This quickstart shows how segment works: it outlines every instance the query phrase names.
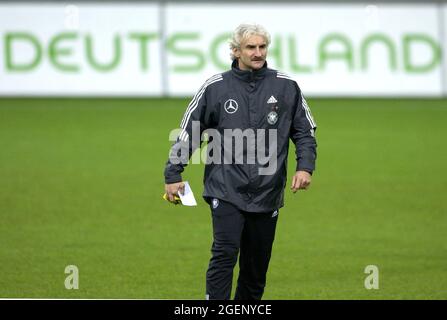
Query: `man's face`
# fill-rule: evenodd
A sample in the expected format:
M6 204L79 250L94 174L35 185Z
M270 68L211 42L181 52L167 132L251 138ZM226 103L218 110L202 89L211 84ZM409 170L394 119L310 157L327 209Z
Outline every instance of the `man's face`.
M234 55L238 58L239 62L239 68L242 70L257 70L261 68L264 64L266 59L267 53L267 45L266 41L263 36L257 35L253 35L241 41L241 49L234 49Z

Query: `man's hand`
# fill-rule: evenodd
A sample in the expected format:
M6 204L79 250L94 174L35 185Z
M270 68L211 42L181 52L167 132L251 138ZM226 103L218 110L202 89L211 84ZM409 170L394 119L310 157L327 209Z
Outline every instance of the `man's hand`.
M294 194L297 190L302 189L307 189L309 186L311 182L311 176L308 172L304 171L297 171L293 177L292 178L292 184L291 189Z
M165 184L165 192L167 195L168 201L173 202L171 203L176 203L174 196L178 196L179 195L179 191L183 196L184 190L184 183L182 182L177 182L179 183Z

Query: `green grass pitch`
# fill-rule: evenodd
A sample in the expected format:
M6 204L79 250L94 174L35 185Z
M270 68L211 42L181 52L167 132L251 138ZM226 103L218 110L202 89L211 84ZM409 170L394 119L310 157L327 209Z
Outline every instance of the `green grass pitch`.
M0 104L0 298L114 298L203 299L205 294L205 274L210 256L211 236L211 220L208 207L201 198L203 165L190 165L183 178L190 181L200 204L194 208L173 206L163 201L163 169L169 150L168 132L178 126L189 100L183 99L1 99ZM308 99L318 126L318 162L311 189L293 194L287 189L285 206L280 213L264 299L447 299L447 101L432 99ZM379 290L367 290L364 286L366 265L376 265L379 269ZM66 265L76 265L79 269L79 290L67 290L64 285ZM289 162L289 180L295 164L292 151Z

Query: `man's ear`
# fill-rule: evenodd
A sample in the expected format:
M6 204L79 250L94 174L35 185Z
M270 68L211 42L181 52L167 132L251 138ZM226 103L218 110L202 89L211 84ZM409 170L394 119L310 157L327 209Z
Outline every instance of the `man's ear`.
M240 58L240 50L237 48L233 48L233 54L236 58Z

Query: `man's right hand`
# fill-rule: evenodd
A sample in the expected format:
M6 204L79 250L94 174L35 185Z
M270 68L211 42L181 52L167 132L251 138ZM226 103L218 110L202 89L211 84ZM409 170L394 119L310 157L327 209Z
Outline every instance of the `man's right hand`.
M165 185L165 192L167 195L168 201L173 202L171 203L176 203L174 196L178 196L180 192L183 196L184 190L184 183L182 182L176 182L178 183L166 184Z

